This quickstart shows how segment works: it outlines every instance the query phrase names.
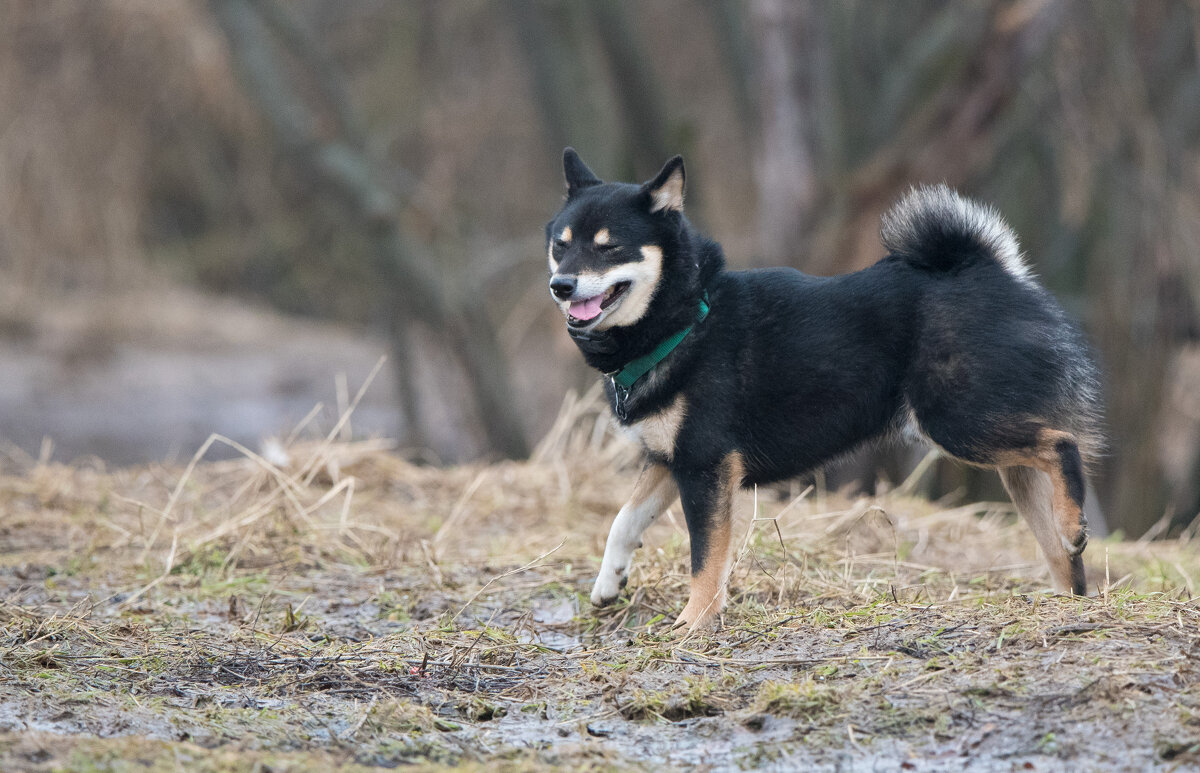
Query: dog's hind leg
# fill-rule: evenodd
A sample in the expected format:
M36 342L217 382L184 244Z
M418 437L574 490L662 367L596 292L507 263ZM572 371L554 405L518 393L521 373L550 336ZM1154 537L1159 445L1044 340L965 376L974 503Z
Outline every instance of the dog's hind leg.
M1071 556L1064 547L1056 521L1053 504L1054 496L1053 485L1049 476L1040 470L1032 467L1013 466L999 469L1005 487L1021 515L1030 527L1049 564L1054 587L1061 592L1077 591L1076 576L1081 580L1078 584L1082 593L1082 564L1080 555Z
M1083 466L1077 446L1067 433L1044 431L1039 434L1038 451L1025 459L1025 465L1001 467L1000 474L1005 486L1021 514L1029 524L1045 555L1056 590L1083 595L1087 593L1082 553L1087 543L1086 521L1082 510L1085 488Z
M729 569L732 526L732 496L740 485L744 474L740 455L735 452L727 456L716 468L700 474L683 475L677 478L689 533L691 556L691 582L689 600L674 624L676 628L685 626L691 631L710 622L720 611L725 601L727 576Z
M666 466L649 461L644 468L627 503L621 508L610 529L599 574L595 582L591 595L592 604L603 607L615 600L627 581L632 554L641 544L641 536L645 529L668 507L678 494L678 490Z

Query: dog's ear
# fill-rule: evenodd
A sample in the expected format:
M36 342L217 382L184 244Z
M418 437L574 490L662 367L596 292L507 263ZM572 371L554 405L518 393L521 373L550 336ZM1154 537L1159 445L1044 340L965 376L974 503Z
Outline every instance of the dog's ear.
M587 166L572 147L566 147L563 156L564 171L567 187L568 198L572 197L581 189L592 186L602 184L602 182Z
M642 187L643 192L648 198L651 212L670 210L681 212L683 208L685 176L683 157L676 155L667 162L655 178L645 183Z

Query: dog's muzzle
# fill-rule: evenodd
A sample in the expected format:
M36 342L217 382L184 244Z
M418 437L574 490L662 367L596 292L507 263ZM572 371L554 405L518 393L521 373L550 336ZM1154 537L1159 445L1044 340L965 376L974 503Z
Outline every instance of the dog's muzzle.
M550 280L550 289L552 294L559 303L563 304L569 326L581 328L596 324L608 310L622 298L631 286L631 281L619 281L612 284L599 293L585 296L581 294L580 282L576 276L556 273ZM594 284L589 287L587 282L581 292L595 292Z

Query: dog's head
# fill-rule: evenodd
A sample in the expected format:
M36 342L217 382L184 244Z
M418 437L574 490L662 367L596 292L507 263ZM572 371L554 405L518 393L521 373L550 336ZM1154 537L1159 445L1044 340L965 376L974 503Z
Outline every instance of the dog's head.
M684 188L684 167L682 157L672 157L655 177L644 184L604 183L588 168L573 149L567 148L563 154L568 196L563 207L545 228L550 276L549 289L572 330L579 333L632 327L645 319L670 278L692 285L694 277L678 277L679 269L670 265L687 230L682 215Z

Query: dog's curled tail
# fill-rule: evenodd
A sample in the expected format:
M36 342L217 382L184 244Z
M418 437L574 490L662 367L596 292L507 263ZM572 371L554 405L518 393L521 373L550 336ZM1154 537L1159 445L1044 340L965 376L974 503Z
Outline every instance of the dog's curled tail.
M963 197L945 185L939 184L913 188L883 216L881 230L882 243L889 252L913 264L940 271L952 270L971 260L993 259L1017 279L1031 279L1030 270L1022 259L1015 234L995 209Z

